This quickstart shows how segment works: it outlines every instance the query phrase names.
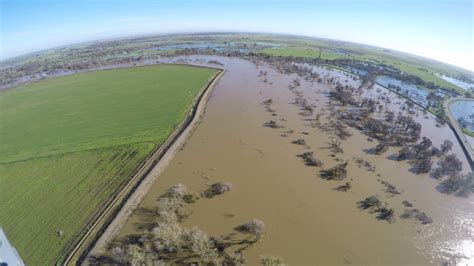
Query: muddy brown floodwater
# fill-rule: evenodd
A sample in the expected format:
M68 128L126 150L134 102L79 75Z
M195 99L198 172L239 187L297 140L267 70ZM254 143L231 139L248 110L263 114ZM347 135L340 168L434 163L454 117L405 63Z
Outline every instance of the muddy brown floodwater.
M306 166L297 155L312 150L316 158L324 163L323 169L339 164L326 148L332 134L310 124L300 113L299 107L293 104L295 93L287 88L297 76L281 74L271 67L236 58L205 56L187 57L190 63L206 65L208 60L219 60L227 71L214 89L202 121L185 145L152 187L141 203L138 209L154 209L158 196L168 188L181 182L191 190L199 192L218 181L231 182L234 188L226 194L209 199L204 198L186 207L190 215L184 222L185 227L197 226L212 235L230 234L235 226L256 218L265 221L265 234L261 241L243 251L249 265L257 265L261 254L279 255L290 265L355 263L360 264L422 264L450 262L474 263L474 197L466 199L439 193L436 188L438 182L423 174L417 175L409 171L410 165L386 158L398 150L391 147L384 155L375 155L363 151L375 146L377 142L370 142L359 131L348 128L353 135L342 142L343 154L337 155L340 159L349 161L348 178L341 182L321 179L319 173L322 168ZM434 117L420 113L415 120L423 124L422 134L429 137L437 147L445 138L454 141L453 150L464 163L464 172L470 171L465 156L448 126L436 127ZM298 89L309 102L316 105L315 113L323 113L320 123L327 123L331 117L329 110L331 104L327 95L330 86L301 80L301 85ZM391 223L377 219L376 215L358 208L356 203L371 195L376 195L395 210L395 220ZM403 219L399 216L408 208L401 203L406 200L432 219L432 223L424 225L414 219ZM117 239L141 232L142 216L137 210L126 223ZM333 76L342 81L355 82L338 71L316 68L326 78ZM353 158L362 158L377 167L373 172L359 166ZM393 184L401 194L385 193L383 184L378 179ZM272 97L276 116L266 111L262 101ZM383 89L379 92L375 89L368 94L387 93L393 98L391 108L398 108L396 96ZM285 128L273 129L262 125L270 119L282 124ZM334 189L349 180L353 187L345 193ZM299 138L305 139L307 147L290 143ZM261 70L268 71L267 82L258 74ZM280 136L291 129L287 137Z

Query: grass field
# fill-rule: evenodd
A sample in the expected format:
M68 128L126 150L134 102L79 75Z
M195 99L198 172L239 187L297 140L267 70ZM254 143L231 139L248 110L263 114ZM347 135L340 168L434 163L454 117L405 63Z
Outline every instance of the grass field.
M109 198L140 162L155 146L151 143L141 143L139 144L125 145L82 152L64 154L5 164L0 164L0 184L1 188L0 201L0 221L12 243L17 249L23 260L30 265L53 265L64 247L69 243L102 203ZM61 237L57 236L57 230L63 230L65 234Z
M271 48L259 50L263 53L275 56L291 56L309 58L319 58L321 50L321 59L332 60L342 58L349 58L364 61L373 61L386 64L396 68L402 71L419 77L426 82L432 82L437 85L453 89L462 94L464 94L465 91L457 86L438 77L427 70L436 71L443 73L450 73L450 71L442 71L435 63L431 64L425 64L413 58L408 58L401 55L394 54L375 47L371 49L368 48L362 49L363 46L352 45L347 43L338 48L353 53L350 55L336 53L331 51L332 46L337 47L332 44L321 41L315 41L315 43L310 42L301 44L300 46L288 45L281 48ZM431 69L430 65L435 65L435 69Z
M302 47L285 47L283 48L268 48L260 50L260 52L271 55L276 56L289 56L309 58L319 58L321 50L321 59L325 60L326 59L331 60L341 58L347 58L347 56L342 55L323 49L318 48Z
M30 265L52 265L78 232L95 213L98 207L114 193L140 163L158 144L163 142L183 118L196 94L216 74L215 70L195 67L171 65L156 66L98 71L51 79L23 86L0 93L0 134L1 138L0 153L0 223L26 263ZM62 237L57 236L57 230L65 231Z
M209 69L174 65L168 65L98 71L45 80L0 93L0 131L2 142L0 149L0 163L56 154L135 142L161 142L182 119L187 107L198 91L215 72Z

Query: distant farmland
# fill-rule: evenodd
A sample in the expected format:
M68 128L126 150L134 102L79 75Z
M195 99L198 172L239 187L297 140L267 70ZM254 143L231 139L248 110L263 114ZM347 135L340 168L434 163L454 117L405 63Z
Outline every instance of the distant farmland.
M95 212L125 181L142 160L158 145L163 142L184 117L193 99L214 75L216 70L188 66L168 65L98 71L45 80L6 91L0 93L0 134L1 138L0 153L0 223L26 263L33 265L49 265L54 263L64 249Z

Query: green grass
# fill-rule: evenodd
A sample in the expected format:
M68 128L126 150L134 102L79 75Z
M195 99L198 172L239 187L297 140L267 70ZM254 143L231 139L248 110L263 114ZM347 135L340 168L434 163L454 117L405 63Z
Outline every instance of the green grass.
M2 144L0 148L0 162L7 162L82 150L136 142L151 142L158 143L164 140L175 126L181 121L190 103L198 91L216 72L210 69L172 65L156 66L98 71L56 78L27 85L0 93L0 133Z
M51 265L55 263L63 250L91 217L100 205L104 203L126 179L144 157L153 149L154 145L150 143L140 143L113 147L83 152L71 153L0 165L0 211L0 221L10 240L17 249L23 260L30 265ZM64 230L64 235L60 239L57 235L57 230Z
M432 82L439 86L453 89L463 95L465 91L461 88L436 76L432 72L436 73L455 74L452 70L441 63L424 61L417 57L402 53L388 50L376 47L371 47L357 44L341 42L335 42L327 40L291 40L284 41L271 39L265 41L271 41L285 45L285 47L273 49L271 48L263 49L259 52L275 56L291 56L307 58L319 58L319 51L322 50L321 59L332 60L342 58L350 58L363 61L373 61L386 64L396 68L406 73L417 76L426 82ZM332 47L352 53L351 55L347 55L331 52Z
M437 76L423 69L426 69L422 64L406 62L392 58L392 57L373 54L365 54L363 55L357 55L353 58L357 59L362 60L374 61L386 64L396 68L406 73L419 77L426 82L431 82L439 86L453 89L462 94L464 94L464 90L453 84L444 80Z
M168 50L144 50L143 53L147 55L148 54L172 54L177 51L175 50L177 49L170 49Z
M466 128L462 128L463 133L471 137L474 137L474 132L473 132Z
M321 49L321 59L326 59L331 60L341 58L347 58L347 56L342 55L323 49L307 47L286 47L282 48L268 48L260 50L260 52L274 56L290 56L308 58L319 58L320 54Z
M26 263L30 265L50 265L54 263L97 210L127 180L131 173L154 148L165 140L184 117L193 99L204 85L215 75L216 71L212 69L173 65L154 66L98 71L45 80L5 91L0 93L0 223ZM65 232L63 238L58 238L56 233L59 229Z

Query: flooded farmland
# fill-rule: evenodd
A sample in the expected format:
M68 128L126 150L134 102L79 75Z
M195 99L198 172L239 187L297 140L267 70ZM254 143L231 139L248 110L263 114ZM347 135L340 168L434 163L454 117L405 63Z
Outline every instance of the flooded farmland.
M153 185L135 212L126 223L116 240L120 241L143 233L147 215L155 210L158 197L170 187L179 183L196 192L204 191L215 182L232 182L232 190L223 195L202 199L186 206L187 216L182 225L186 227L196 226L214 236L224 236L233 232L236 226L253 219L259 219L265 222L265 232L262 239L242 251L248 265L257 265L260 255L271 254L280 256L290 265L313 264L383 264L474 263L474 199L442 194L437 190L438 182L426 174L415 174L408 163L389 158L399 150L391 146L384 154L377 155L369 151L377 144L358 130L347 128L350 136L339 141L343 153L334 154L329 145L335 138L335 132L324 126L334 123L333 109L337 104L327 96L331 87L326 81L332 79L344 83L357 85L358 81L342 73L324 68L314 67L323 79L321 83L303 80L295 75L282 74L273 67L261 62L255 63L241 59L210 56L195 56L176 59L177 62L208 65L210 61L219 61L227 71L216 86L210 98L202 121L193 134ZM439 125L431 114L426 114L415 108L413 119L422 124L421 134L430 138L434 146L439 146L445 139L456 140L448 125ZM394 219L390 221L377 219L377 215L360 207L357 203L372 195L376 195L395 211ZM373 89L364 91L364 95L376 98L383 95L392 99L384 108L405 112L399 108L405 100L377 85ZM334 166L347 161L347 178L343 181L326 180L321 177L320 171ZM302 110L295 102L295 98L304 98L312 106L321 126L314 126L315 121L301 115ZM453 151L463 163L463 173L472 171L459 144L453 141ZM325 165L321 167L307 166L299 155L310 152ZM404 214L415 209L430 219L423 222ZM339 189L347 180L352 184L348 190ZM272 98L271 108L261 103ZM264 126L272 120L278 127ZM299 84L297 88L292 88L296 78Z
M462 119L466 122L466 126L469 130L474 132L474 123L470 117L474 115L474 100L459 100L451 103L449 107L452 113L456 120Z

